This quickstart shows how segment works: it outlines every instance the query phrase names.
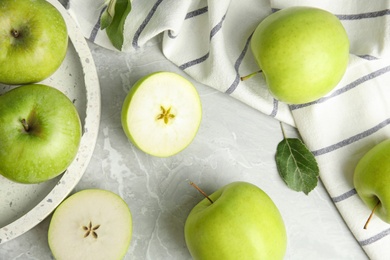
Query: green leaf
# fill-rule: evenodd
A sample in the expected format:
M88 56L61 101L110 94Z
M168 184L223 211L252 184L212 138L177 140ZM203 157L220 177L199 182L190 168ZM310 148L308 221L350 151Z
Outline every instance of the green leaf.
M100 23L100 27L102 30L105 29L107 35L114 47L121 51L123 43L124 35L123 37L124 29L124 25L127 17L131 10L131 0L110 0L106 9L103 13L101 17Z
M108 7L103 13L100 20L100 29L103 30L105 29L112 23L113 17L108 11Z
M277 167L280 175L287 185L290 188L296 191L303 191L306 195L317 186L319 173L319 169L315 157L301 140L296 138L285 138L277 145L276 160Z

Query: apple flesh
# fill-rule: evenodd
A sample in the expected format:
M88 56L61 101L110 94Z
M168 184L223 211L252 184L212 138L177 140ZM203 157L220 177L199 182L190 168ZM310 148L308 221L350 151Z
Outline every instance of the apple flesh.
M212 203L206 198L196 205L189 214L185 223L185 240L190 253L193 259L222 259L226 260L233 259L270 259L272 260L283 259L287 245L287 235L282 217L276 206L268 195L255 185L245 182L233 182L221 188L208 197L214 202Z
M324 10L311 7L296 6L280 10L266 17L258 26L254 32L251 41L251 50L264 76L271 94L277 99L289 104L300 104L314 101L330 92L340 81L345 73L349 58L349 39L343 26L336 16Z
M130 210L125 201L118 195L110 191L99 189L87 189L75 193L62 202L55 211L51 219L48 232L48 240L49 246L55 259L81 259L85 260L92 259L123 259L130 245L132 233L132 218Z
M82 132L81 122L77 111L74 105L68 97L60 91L52 87L40 84L32 84L30 85L24 85L13 89L0 96L0 174L13 181L23 183L35 183L42 182L55 177L64 172L71 163L77 154Z
M376 145L363 156L359 161L355 169L353 181L357 193L364 203L372 210L375 208L375 214L382 220L387 223L390 223L390 191L389 187L390 179L390 140L386 140Z
M48 77L56 71L62 63L67 51L68 39L66 24L61 14L55 7L45 0L0 0L0 82L7 84L25 84L38 82Z
M169 72L155 72L142 78L135 83L130 90L123 104L121 118L123 129L126 135L133 143L137 147L144 152L154 156L162 157L166 157L174 155L186 148L192 141L196 135L201 122L202 110L199 96L195 88L192 83L183 77L175 73Z

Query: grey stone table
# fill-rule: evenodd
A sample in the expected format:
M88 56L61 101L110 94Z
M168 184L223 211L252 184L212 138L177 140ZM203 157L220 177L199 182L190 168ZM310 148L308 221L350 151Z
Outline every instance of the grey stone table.
M83 177L73 192L88 188L100 188L110 190L120 195L129 204L133 217L133 238L125 259L191 259L185 244L183 230L186 218L192 207L202 199L202 195L189 185L188 180L194 181L209 194L227 183L240 180L254 183L264 190L274 201L280 210L285 222L288 234L288 244L286 259L368 259L348 229L321 183L307 196L289 189L280 178L276 169L274 157L276 147L282 136L279 122L220 92L195 82L166 59L161 52L159 42L154 41L131 55L110 51L89 43L96 65L100 81L102 102L101 121L97 143L90 163ZM128 141L121 127L120 117L121 107L128 90L135 81L146 74L162 70L166 70L176 72L186 77L194 83L200 95L203 108L202 124L196 137L189 147L177 155L166 159L152 157L141 152ZM0 246L0 259L35 259L40 260L53 259L47 243L47 231L51 215L28 232ZM285 130L289 136L297 136L296 129L285 125Z

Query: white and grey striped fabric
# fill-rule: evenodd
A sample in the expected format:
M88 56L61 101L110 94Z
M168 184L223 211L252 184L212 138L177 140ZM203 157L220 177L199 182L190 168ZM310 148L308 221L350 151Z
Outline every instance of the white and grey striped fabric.
M240 100L266 114L297 127L302 137L317 159L320 167L320 177L342 216L359 243L371 259L390 259L390 226L374 216L367 231L362 227L371 211L362 202L357 195L352 182L354 169L357 162L370 148L390 136L390 57L390 2L386 0L369 1L363 0L346 1L334 0L321 1L307 0L284 1L280 0L242 0L238 1L226 0L196 0L188 1L166 0L133 0L133 9L126 21L125 30L125 40L122 51L127 52L135 51L157 35L163 34L162 49L166 57L196 80ZM257 69L249 47L251 35L258 23L272 12L294 5L303 5L320 7L336 14L345 27L351 42L349 67L340 84L327 96L309 104L289 106L276 100L269 94L264 81L260 75L243 82L239 80L240 75L246 75ZM98 30L98 23L104 0L62 0L64 5L79 23L86 38L108 48L112 48L103 31Z

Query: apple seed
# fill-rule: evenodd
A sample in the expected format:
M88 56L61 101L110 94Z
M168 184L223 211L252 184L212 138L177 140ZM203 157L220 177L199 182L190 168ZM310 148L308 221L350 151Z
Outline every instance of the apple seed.
M93 226L91 221L90 221L88 226L84 226L82 227L84 231L86 231L85 235L84 233L84 238L88 237L91 234L96 240L98 237L98 233L97 235L96 230L101 226L99 225Z
M173 119L175 116L175 115L171 113L171 107L170 107L167 109L166 109L162 106L160 106L161 112L157 117L156 119L158 120L163 119L164 123L168 125L169 119Z

